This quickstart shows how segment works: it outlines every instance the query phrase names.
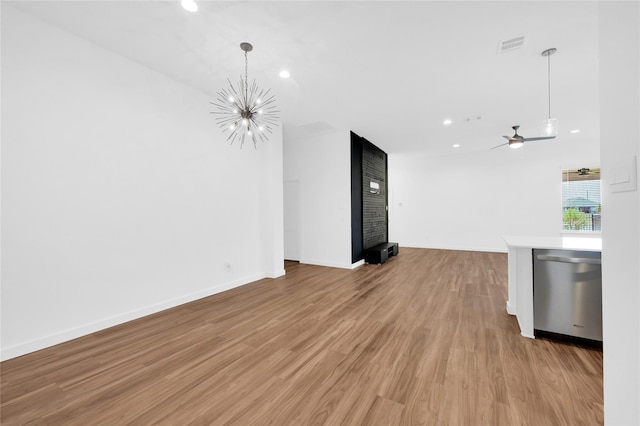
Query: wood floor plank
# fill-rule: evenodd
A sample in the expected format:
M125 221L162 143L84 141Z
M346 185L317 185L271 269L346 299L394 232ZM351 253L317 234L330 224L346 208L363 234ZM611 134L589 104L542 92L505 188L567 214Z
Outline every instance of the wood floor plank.
M603 424L602 351L539 339L522 338L515 318L505 313L507 290L507 261L506 254L403 248L400 254L382 265L365 265L354 270L330 268L286 262L286 275L276 279L265 279L0 364L0 421L1 425L174 424L231 425L336 425L340 424L411 425L473 424L478 425Z

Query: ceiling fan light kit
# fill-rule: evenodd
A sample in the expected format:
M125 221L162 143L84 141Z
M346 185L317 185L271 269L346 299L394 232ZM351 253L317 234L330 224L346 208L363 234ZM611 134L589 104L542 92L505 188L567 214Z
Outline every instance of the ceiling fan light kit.
M509 148L513 149L517 149L522 147L524 144L522 140L510 140L508 143Z
M514 135L510 137L505 135L504 138L508 140L508 142L491 148L492 149L498 148L507 145L514 150L523 146L524 142L553 139L556 137L554 136L545 136L539 137L525 138L517 133L520 126L519 125L515 125L511 127L514 131Z

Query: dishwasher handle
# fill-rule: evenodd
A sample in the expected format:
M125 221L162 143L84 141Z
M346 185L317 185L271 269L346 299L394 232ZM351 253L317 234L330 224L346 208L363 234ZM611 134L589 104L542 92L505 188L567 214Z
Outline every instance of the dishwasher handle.
M543 261L550 261L567 263L578 264L601 264L601 258L588 258L572 257L553 255L536 255L536 259Z

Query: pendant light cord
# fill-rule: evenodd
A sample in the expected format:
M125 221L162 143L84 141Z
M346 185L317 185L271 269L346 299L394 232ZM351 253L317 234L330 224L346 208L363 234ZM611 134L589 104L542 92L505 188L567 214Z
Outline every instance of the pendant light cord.
M551 93L550 74L550 58L551 54L547 55L548 61L548 104L549 116L547 117L551 118Z

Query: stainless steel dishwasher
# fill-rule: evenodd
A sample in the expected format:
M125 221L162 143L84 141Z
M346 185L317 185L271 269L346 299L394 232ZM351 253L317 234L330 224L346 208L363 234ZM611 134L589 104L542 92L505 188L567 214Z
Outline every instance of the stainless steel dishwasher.
M534 277L534 330L595 341L602 342L602 301L601 252L578 251L543 249L533 249L533 255Z

